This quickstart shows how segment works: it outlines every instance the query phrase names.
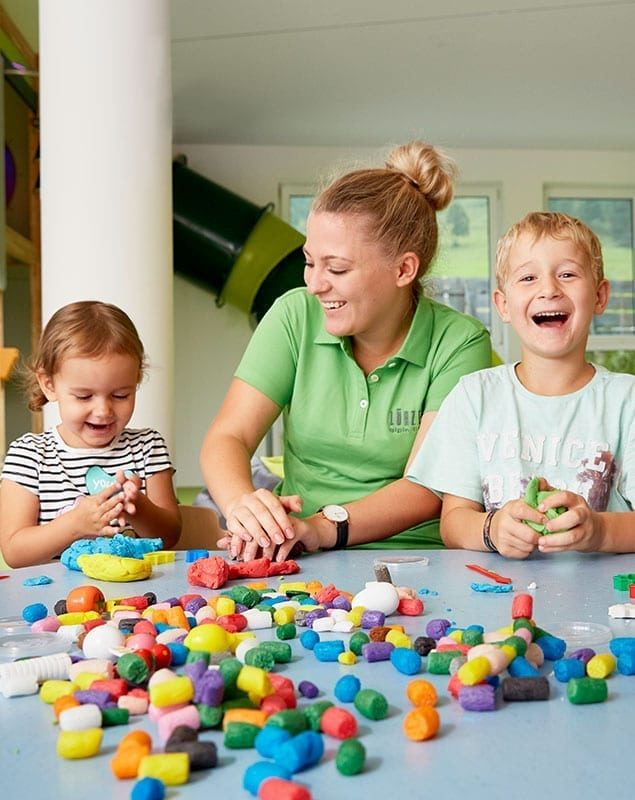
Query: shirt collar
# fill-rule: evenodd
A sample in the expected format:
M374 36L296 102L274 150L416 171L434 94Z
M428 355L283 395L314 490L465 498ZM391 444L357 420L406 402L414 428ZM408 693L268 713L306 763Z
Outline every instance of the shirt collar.
M392 358L405 360L421 367L426 365L433 327L433 311L431 301L425 297L420 297L418 304L406 338L400 349ZM347 354L351 354L350 340L346 337L340 337L329 334L322 324L314 339L315 344L335 344L340 346Z

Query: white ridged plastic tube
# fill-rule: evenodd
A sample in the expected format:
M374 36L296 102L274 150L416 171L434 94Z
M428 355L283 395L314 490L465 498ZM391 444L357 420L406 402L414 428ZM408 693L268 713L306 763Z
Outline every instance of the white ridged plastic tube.
M72 662L70 657L66 652L54 655L44 656L21 660L9 663L0 664L0 686L7 680L18 677L29 677L41 682L48 680L67 680L69 675L69 669Z

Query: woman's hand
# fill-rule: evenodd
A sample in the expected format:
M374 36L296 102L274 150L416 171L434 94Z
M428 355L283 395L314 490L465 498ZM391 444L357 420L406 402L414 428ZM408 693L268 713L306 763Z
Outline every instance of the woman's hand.
M559 491L544 500L537 509L544 512L549 508L564 506L567 510L556 518L548 521L545 526L551 533L540 537L538 545L540 551L544 553L553 553L567 550L594 551L601 549L601 535L600 515L592 511L583 497L575 493L567 491Z
M295 537L293 521L287 514L302 512L302 499L296 495L279 497L268 490L263 488L244 494L228 509L226 517L227 530L230 535L230 541L226 542L227 536L218 542L221 547L228 546L232 556L248 560L255 558L260 547L264 556L271 557L276 547Z

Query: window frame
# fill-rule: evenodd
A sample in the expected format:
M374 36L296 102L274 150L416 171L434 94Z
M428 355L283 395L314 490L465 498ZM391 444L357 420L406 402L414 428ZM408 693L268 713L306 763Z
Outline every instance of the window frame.
M625 199L631 201L632 219L632 231L635 242L635 186L631 185L559 183L546 183L543 187L543 207L548 211L550 198L594 199ZM633 334L597 334L589 335L586 350L593 351L635 350L635 333ZM610 283L611 278L607 276Z

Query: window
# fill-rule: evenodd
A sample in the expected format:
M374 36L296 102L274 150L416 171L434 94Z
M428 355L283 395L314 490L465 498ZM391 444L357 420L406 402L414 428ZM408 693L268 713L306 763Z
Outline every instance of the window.
M635 297L633 287L635 275L635 262L633 246L635 221L635 189L561 186L547 186L546 191L546 205L549 210L567 213L584 221L597 234L602 246L605 274L611 285L611 292L608 306L604 314L594 317L589 339L589 358L615 371L635 372L635 316Z
M457 187L453 201L445 210L439 213L439 249L429 275L430 293L436 300L479 319L491 331L493 347L500 353L504 350L502 324L492 308L491 295L495 283L493 262L495 246L498 236L498 220L499 191L495 185L463 185Z
M279 191L280 197L281 217L303 234L306 234L306 221L311 208L312 203L316 193L316 187L311 184L294 185L292 184L282 184Z
M428 294L438 301L478 318L490 329L494 348L503 356L505 350L502 324L492 310L491 294L494 279L493 260L495 243L498 235L499 190L495 185L464 185L456 188L455 196L449 207L439 214L439 250L427 278ZM281 216L302 232L306 233L306 219L309 213L315 190L314 186L285 184L280 187Z

